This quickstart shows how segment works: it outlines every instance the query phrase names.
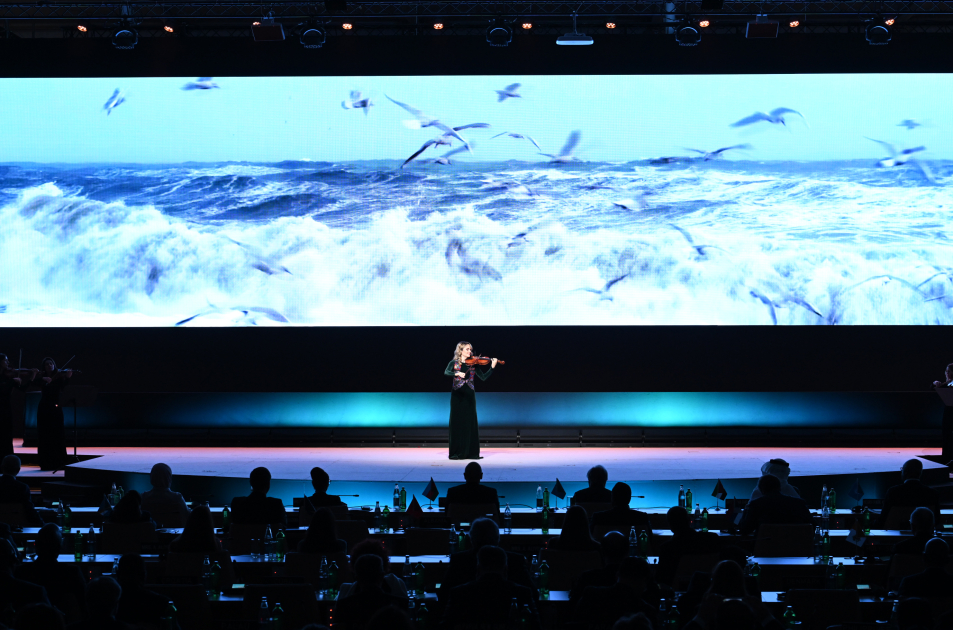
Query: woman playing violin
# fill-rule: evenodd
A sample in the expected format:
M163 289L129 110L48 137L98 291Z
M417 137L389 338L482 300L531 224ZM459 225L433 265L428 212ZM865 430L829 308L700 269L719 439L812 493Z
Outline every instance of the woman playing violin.
M12 431L11 396L13 389L24 389L26 383L33 379L38 370L19 370L11 368L7 355L0 352L0 457L13 454Z
M66 454L64 416L61 404L61 392L67 386L73 370L57 370L55 362L51 357L43 358L42 367L36 379L41 389L41 397L37 411L37 433L38 437L37 452L41 470L62 470L65 464Z
M469 342L461 341L456 346L453 357L445 371L445 375L453 377L450 410L450 430L449 459L480 459L479 437L475 398L474 375L485 381L490 375L499 361L495 358L489 360L489 369L477 369L472 360L472 346ZM467 359L471 359L471 364L467 364Z

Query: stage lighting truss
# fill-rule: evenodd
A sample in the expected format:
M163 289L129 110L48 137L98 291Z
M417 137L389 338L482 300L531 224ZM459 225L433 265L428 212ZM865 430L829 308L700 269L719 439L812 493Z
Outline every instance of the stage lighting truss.
M491 21L486 31L486 40L489 45L493 47L506 47L511 43L513 34L512 28L506 22L502 17L498 17Z

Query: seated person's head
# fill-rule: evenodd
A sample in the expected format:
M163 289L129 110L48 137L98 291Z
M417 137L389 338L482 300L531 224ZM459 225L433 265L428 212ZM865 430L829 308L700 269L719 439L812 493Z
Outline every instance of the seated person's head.
M88 585L86 591L86 603L89 616L100 619L107 618L113 618L117 613L122 590L117 581L110 577L99 577L92 580Z
M264 467L257 467L250 473L250 484L253 492L264 494L267 494L270 488L271 476L270 471Z
M577 540L575 539L581 539L586 540L591 539L588 516L584 508L579 505L575 505L569 507L566 511L562 526L562 530L560 538Z
M311 469L311 479L313 488L317 494L325 494L329 488L330 480L329 475L321 467L315 467Z
M21 466L21 460L15 455L11 454L5 456L0 464L0 473L6 475L10 475L15 477L19 474Z
M616 621L611 630L654 630L651 621L644 613L637 613L621 617Z
M953 380L953 363L946 365L945 372L945 374L948 381L949 381Z
M920 533L927 532L931 533L935 531L935 516L931 509L923 507L918 507L911 513L910 520L911 528L914 533Z
M47 604L35 603L24 605L17 610L15 627L19 630L66 630L66 625L65 620L62 614L55 608Z
M709 588L709 592L726 597L738 598L743 597L747 594L744 584L744 572L739 564L731 560L725 560L718 563L713 570L711 576L711 584Z
M755 616L752 610L745 602L735 599L729 599L722 602L716 609L714 630L754 630L759 627Z
M382 562L382 569L385 574L390 572L389 557L389 553L382 540L368 538L358 543L350 551L350 562L352 567L356 573L357 562L361 556L370 554L378 556Z
M941 568L945 567L949 559L949 545L941 538L932 538L926 543L923 553L924 563L927 567L936 568Z
M922 473L923 467L921 460L917 459L910 459L904 463L901 469L901 476L904 481L911 479L919 479Z
M486 545L498 545L500 537L499 532L499 528L495 522L488 518L482 517L474 520L471 525L468 534L472 547L477 550Z
M629 546L627 537L618 531L612 531L605 534L601 541L601 549L603 560L605 564L617 564L628 555Z
M365 554L359 558L355 566L355 572L357 584L362 587L378 586L382 583L384 575L382 562L379 556L372 554Z
M736 563L740 567L746 565L747 561L747 552L742 548L736 545L723 545L718 553L718 561L730 560Z
M136 520L142 515L141 504L141 496L139 492L135 490L129 490L123 496L112 511L112 518L115 520Z
M467 483L479 483L483 476L483 472L481 466L476 462L469 462L465 468L464 473L464 478Z
M146 576L146 569L144 559L138 554L123 554L119 561L116 578L119 583L126 588L132 588L139 587L145 584Z
M477 559L478 575L489 574L495 574L505 577L507 573L507 559L506 552L498 546L492 545L483 545L477 553Z
M684 507L676 506L669 509L667 513L667 519L669 527L672 532L679 532L691 529L691 521L687 511Z
M601 489L605 489L608 479L608 474L606 469L601 465L596 465L588 470L587 475L588 484L590 488Z
M150 482L153 488L157 490L167 490L171 487L172 477L172 473L171 469L167 464L161 463L157 463L152 468L150 474Z
M60 529L55 523L46 523L38 532L35 542L35 549L38 557L48 558L56 558L62 549L63 541Z
M336 527L336 521L332 512L326 508L319 508L312 517L311 523L307 531L306 537L316 541L321 541L329 544L333 541L337 540Z
M650 574L650 568L647 562L644 558L628 557L622 560L620 564L617 576L617 581L632 587L635 591L641 595L646 589Z
M627 508L631 500L631 489L629 485L623 482L617 482L613 487L611 491L611 503L613 507L626 506Z
M780 493L781 487L780 479L774 475L766 474L761 477L758 482L758 487L762 494L762 495L766 496L777 493Z

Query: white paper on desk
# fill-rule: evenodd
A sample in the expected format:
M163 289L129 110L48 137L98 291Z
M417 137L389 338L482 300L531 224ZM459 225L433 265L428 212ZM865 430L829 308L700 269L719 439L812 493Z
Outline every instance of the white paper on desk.
M743 516L743 512L739 512L735 517L733 521L735 525L739 525L741 521Z
M860 547L865 543L866 537L862 535L860 531L856 530L851 530L850 534L844 539L849 543Z

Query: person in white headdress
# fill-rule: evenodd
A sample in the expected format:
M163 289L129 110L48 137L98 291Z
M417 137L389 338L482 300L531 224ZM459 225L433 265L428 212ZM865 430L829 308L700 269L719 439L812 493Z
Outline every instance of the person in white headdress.
M761 475L772 475L778 478L781 482L781 494L792 497L800 498L798 489L789 483L788 478L791 472L789 463L784 460L779 458L775 458L770 460L761 466ZM760 489L756 485L752 492L750 499L752 501L762 496Z

